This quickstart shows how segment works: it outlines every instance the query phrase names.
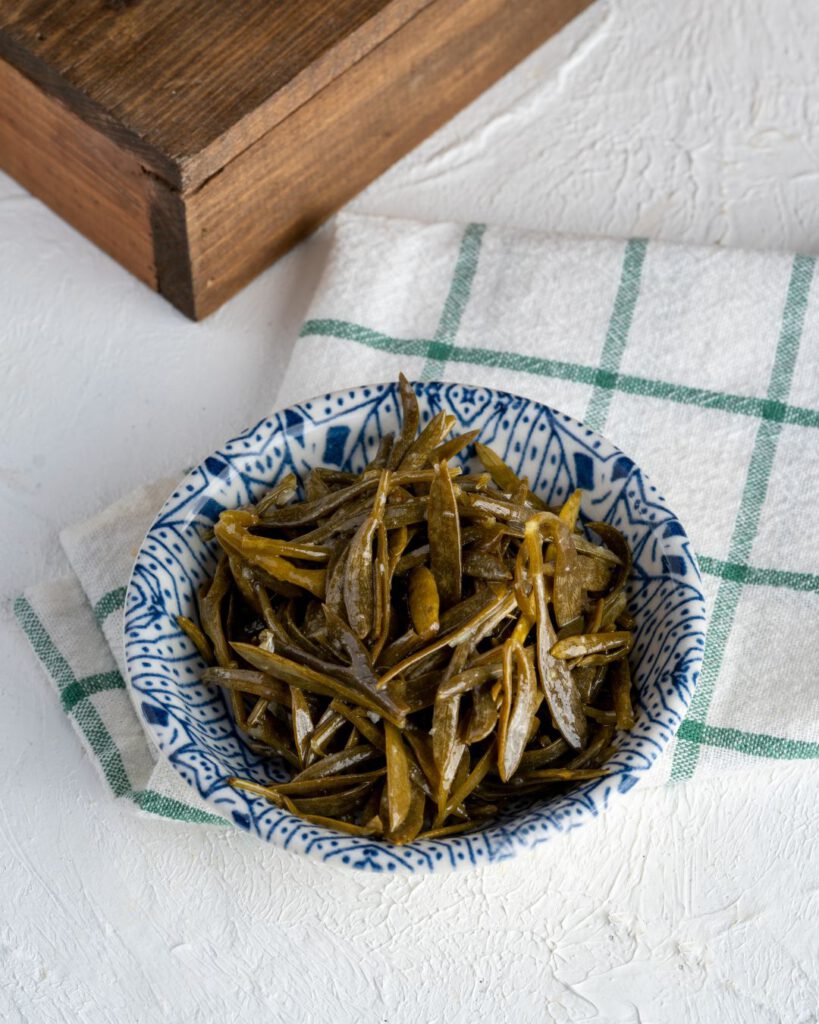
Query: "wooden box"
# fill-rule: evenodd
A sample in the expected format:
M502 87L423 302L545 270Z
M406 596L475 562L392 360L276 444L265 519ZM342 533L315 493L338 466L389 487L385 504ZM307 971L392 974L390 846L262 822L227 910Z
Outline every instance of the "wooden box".
M589 4L592 0L2 0L0 7L0 166L118 261L193 319L206 316L336 209Z

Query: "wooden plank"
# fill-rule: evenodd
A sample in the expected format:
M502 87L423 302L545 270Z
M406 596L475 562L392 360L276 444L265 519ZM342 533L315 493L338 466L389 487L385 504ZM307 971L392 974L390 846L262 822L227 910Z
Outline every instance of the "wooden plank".
M196 187L381 43L433 0L249 0L4 0L0 7L0 55L124 148L131 148L145 165L177 189Z
M0 167L145 283L157 288L151 221L154 185L132 153L125 152L39 88L4 61L0 60Z
M325 0L248 1L249 16L275 8L290 18L288 44L277 41L286 66L278 69L280 90L255 107L257 82L239 96L232 114L206 84L212 55L185 48L185 31L173 38L174 17L211 0L109 0L110 11L89 0L7 0L0 10L0 47L24 56L40 77L36 84L0 58L0 165L107 252L195 319L207 314L592 1L583 0L477 0L356 0L356 12L367 12L370 21L356 20L340 0L328 15ZM142 118L152 109L177 150L162 154L142 132ZM298 45L295 15L321 11L328 25L314 23L306 45ZM154 58L163 88L137 95L139 81L150 81ZM153 22L108 19L138 10L154 12ZM198 110L209 124L205 131L174 118L180 112L193 118ZM35 56L20 41L35 30L40 52ZM178 189L155 165L164 159L174 179L189 186ZM208 121L202 104L217 99L214 117ZM80 83L97 89L77 103ZM239 45L241 33L231 36L224 57ZM185 155L186 139L207 145ZM215 81L236 85L233 77L218 72ZM120 51L129 55L124 71L115 58ZM157 20L158 2L171 21ZM259 71L265 89L275 79ZM252 60L245 68L252 79L257 70ZM261 59L253 42L245 50Z
M293 244L316 228L324 219L588 5L591 0L516 0L512 17L508 0L438 0L226 167L220 174L187 197L187 228L193 272L193 308L185 311L198 318L207 315Z

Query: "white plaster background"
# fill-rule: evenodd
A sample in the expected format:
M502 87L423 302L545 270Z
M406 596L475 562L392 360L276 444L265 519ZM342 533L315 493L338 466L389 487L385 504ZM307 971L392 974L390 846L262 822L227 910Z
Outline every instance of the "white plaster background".
M0 655L0 1019L11 1024L263 1022L540 1022L806 1024L819 1020L819 783L810 764L629 797L598 822L513 863L438 878L380 879L315 864L254 842L241 833L141 819L108 798L4 608ZM558 232L648 236L689 242L819 251L819 11L814 0L602 0L355 200L352 209L430 219L487 220ZM326 242L321 235L299 248L203 324L191 325L8 179L0 176L0 585L4 597L62 570L57 530L143 482L195 461L268 407L322 263Z

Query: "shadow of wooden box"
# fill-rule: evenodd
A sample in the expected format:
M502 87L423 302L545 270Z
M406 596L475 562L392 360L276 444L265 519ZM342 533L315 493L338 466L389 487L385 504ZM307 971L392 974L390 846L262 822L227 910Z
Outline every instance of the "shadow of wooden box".
M4 0L0 6L0 166L113 257L192 319L205 317L352 196L582 10L591 0Z

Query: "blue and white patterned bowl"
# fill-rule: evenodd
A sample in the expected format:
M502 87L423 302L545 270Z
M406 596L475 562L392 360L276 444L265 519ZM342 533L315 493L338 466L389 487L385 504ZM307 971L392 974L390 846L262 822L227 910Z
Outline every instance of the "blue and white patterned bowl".
M271 766L246 748L220 691L198 682L203 665L189 640L177 629L175 616L194 614L196 588L214 570L215 542L202 539L222 510L254 501L288 470L302 477L316 464L359 470L372 456L383 433L397 428L398 419L397 385L377 385L334 393L288 408L236 437L194 469L166 502L141 547L126 595L125 640L130 691L148 734L184 780L219 814L243 829L273 844L327 861L375 871L430 871L497 861L544 842L602 813L613 797L627 792L645 775L677 729L688 708L700 670L704 641L705 612L698 565L681 524L635 463L593 430L551 408L512 394L456 384L416 383L423 424L442 407L457 416L457 430L480 429L480 439L501 454L549 504L559 503L576 487L584 489L583 516L615 524L627 537L635 554L629 604L637 623L632 662L639 703L636 728L622 735L607 777L585 783L564 794L507 813L477 834L416 843L400 848L315 827L224 782L232 775L267 781ZM271 774L281 781L289 774L281 766Z

